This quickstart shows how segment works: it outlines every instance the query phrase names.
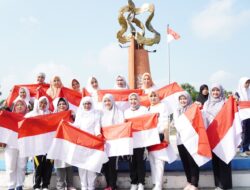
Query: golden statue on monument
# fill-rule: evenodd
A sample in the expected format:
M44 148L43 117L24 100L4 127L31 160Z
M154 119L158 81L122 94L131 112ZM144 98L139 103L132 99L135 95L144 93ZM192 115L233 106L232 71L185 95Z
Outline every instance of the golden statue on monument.
M120 9L118 19L121 29L117 33L117 37L119 42L123 44L130 42L129 55L129 82L130 88L139 88L141 83L141 78L142 74L146 72L150 73L149 60L148 55L148 51L144 49L144 46L151 46L160 42L160 34L155 30L151 24L151 20L153 19L154 15L154 11L155 9L153 4L143 4L140 8L136 8L134 3L132 0L128 0L128 5L124 6ZM150 13L146 20L145 24L135 16L148 12ZM149 38L145 37L145 27L149 32L153 33L153 37ZM130 30L130 33L127 32L129 26ZM136 30L136 26L140 30L138 31Z

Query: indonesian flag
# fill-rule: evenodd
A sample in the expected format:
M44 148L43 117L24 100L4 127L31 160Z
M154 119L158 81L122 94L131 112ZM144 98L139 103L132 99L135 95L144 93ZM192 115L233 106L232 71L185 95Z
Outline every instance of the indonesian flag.
M170 163L174 162L177 158L177 157L172 146L166 141L164 141L159 144L148 147L149 154L151 154L154 158L165 161L169 163Z
M12 146L10 147L18 148L17 144L18 132L18 122L22 120L23 120L23 115L12 112L4 111L0 111L0 142Z
M181 141L195 161L198 166L202 166L210 160L212 156L211 154L211 150L203 119L202 114L197 104L192 104L190 108L188 108L186 112L181 115L176 121L175 126L177 130L180 135Z
M242 129L236 102L233 97L229 97L227 101L223 106L221 110L217 115L209 126L207 130L207 133L210 144L210 146L213 152L222 160L227 164L232 160L236 153L237 149L237 148L241 142L241 135Z
M245 120L250 118L250 101L240 101L238 102L239 110L239 115L241 120Z
M167 108L168 106L169 114L170 114L174 112L178 107L178 102L179 104L178 97L180 94L180 93L184 91L176 82L175 82L161 88L155 91L157 91L159 95L159 97L162 103L166 104ZM149 105L150 107L150 103L147 95L142 95L144 96L140 96L141 101L140 99L141 105L148 107Z
M69 121L70 121L71 115L71 111L62 111L64 112L60 112L52 114L41 115L33 117L27 118L26 118L18 123L19 127L18 132L18 145L21 157L26 157L40 155L44 155L48 152L49 148L50 147L54 136L59 124L62 119Z
M170 28L168 26L167 31L167 42L169 43L173 40L178 40L180 37L180 35Z
M71 89L64 87L62 87L58 96L58 97L53 100L53 103L54 107L58 105L56 105L57 103L59 98L62 97L66 99L67 99L67 100L69 104L69 109L74 111L76 112L78 107L79 107L81 99L82 99L82 95L81 93Z
M49 84L24 84L22 85L15 85L11 91L11 92L8 97L6 101L7 102L7 106L10 107L11 107L12 104L14 100L18 97L19 93L20 86L21 87L27 87L30 93L30 97L35 97L37 93L37 89L39 88L43 88L45 92L49 87Z
M55 137L48 153L47 158L51 159L60 160L76 167L99 173L101 170L103 163L107 162L108 160L106 153L104 151L104 141L103 139L83 131L75 127L64 121L62 121L56 132Z
M154 114L147 114L140 116L127 119L126 118L126 122L132 122L133 142L133 148L139 148L146 147L160 143L159 135L157 127L158 119L158 114L156 113Z
M129 94L133 93L137 93L139 96L142 95L143 91L142 89L114 89L116 90L110 89L106 89L108 90L98 90L98 102L101 104L103 97L106 94L112 94L116 103L116 104L120 109L124 111L125 110L128 108L129 108L129 104L128 99Z
M131 129L132 123L130 122L126 123L124 123L110 126L104 127L102 127L102 133L105 139L105 150L108 156L110 157L115 156L132 155L133 153L133 144L132 131L132 127Z

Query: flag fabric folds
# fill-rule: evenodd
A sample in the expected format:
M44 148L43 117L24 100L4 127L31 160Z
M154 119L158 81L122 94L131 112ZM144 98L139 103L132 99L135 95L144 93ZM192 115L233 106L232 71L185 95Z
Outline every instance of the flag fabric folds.
M12 112L4 111L5 110L1 111L0 112L0 142L3 143L4 143L14 148L18 148L17 144L18 132L18 122L22 120L23 120L23 115Z
M132 131L132 127L131 129L132 123L130 122L126 122L128 123L125 123L109 126L102 127L102 133L105 139L105 150L108 156L110 157L115 156L132 155L133 153L133 144Z
M192 104L187 110L187 111L180 116L179 117L175 122L175 126L177 130L180 135L181 140L183 144L193 158L197 164L198 166L202 166L210 160L212 156L211 154L211 150L210 146L203 119L202 114L197 104Z
M83 131L73 126L66 121L62 121L59 126L56 132L55 137L46 158L60 160L74 166L91 171L96 172L100 172L103 164L108 161L108 157L104 151L104 139L98 137Z
M245 120L250 118L250 101L240 101L238 102L239 110L239 115L241 120Z
M70 121L71 117L71 111L62 111L64 112L60 112L52 114L41 115L33 117L27 118L26 118L18 123L19 127L18 132L18 146L21 158L22 157L26 157L40 155L45 155L48 151L51 145L54 136L58 126L61 120L63 119L67 121Z
M180 37L180 35L176 32L170 28L168 26L167 31L167 42L169 43L174 40L178 40Z
M132 123L133 141L133 148L137 148L146 147L160 143L159 135L157 127L158 119L158 114L146 114L144 115L127 119L126 118L126 122L130 122Z
M222 160L227 164L232 160L235 155L237 151L237 148L241 142L241 136L242 130L241 123L237 106L235 99L233 97L229 97L229 98L220 111L209 126L208 125L207 132L208 137L210 144L210 146L213 152Z

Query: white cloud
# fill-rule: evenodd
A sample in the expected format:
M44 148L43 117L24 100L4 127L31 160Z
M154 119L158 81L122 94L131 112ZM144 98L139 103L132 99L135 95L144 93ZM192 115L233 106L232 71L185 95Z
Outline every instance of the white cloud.
M225 39L229 37L237 30L244 25L249 24L250 22L250 9L246 10L242 10L241 12L235 13L234 6L234 0L212 0L208 7L203 10L192 19L192 27L194 31L197 35L198 36L205 39L210 38L218 37L221 39Z
M39 20L35 17L33 16L30 16L26 17L21 17L19 20L21 24L33 24L34 25L39 24Z
M217 82L221 83L226 81L232 79L233 75L230 73L223 70L218 70L220 71L217 71L210 76L209 78L209 82L213 83L217 83Z

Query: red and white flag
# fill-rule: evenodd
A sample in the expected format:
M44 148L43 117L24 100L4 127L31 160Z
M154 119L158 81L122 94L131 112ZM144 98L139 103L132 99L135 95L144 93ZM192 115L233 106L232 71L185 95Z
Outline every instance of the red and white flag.
M108 156L110 157L115 156L132 155L133 153L133 144L132 131L132 127L131 129L132 123L130 122L126 122L128 123L125 123L109 126L102 127L102 133L105 139L105 150Z
M130 122L132 123L133 141L133 148L139 148L146 147L160 143L159 135L157 127L158 121L158 114L146 114L144 115L127 119L126 118L126 122Z
M18 122L22 120L23 120L23 115L12 112L4 111L0 111L0 142L12 146L10 147L18 148L17 144L18 132Z
M21 157L25 157L41 155L45 155L48 151L51 145L54 136L60 122L62 120L70 121L71 119L71 111L62 111L64 112L60 112L52 114L41 115L33 117L27 118L26 118L18 123L19 127L18 132L18 146L20 154Z
M150 146L147 148L149 152L149 154L156 158L157 159L165 161L169 163L170 163L174 162L177 158L177 157L172 146L166 141L165 141L161 142L162 143L156 145Z
M83 131L75 127L64 121L62 121L56 132L55 139L54 137L53 142L47 155L47 158L51 159L60 160L76 167L99 173L101 170L103 163L107 162L108 158L104 150L104 141L103 139Z
M37 89L40 88L41 88L45 91L49 88L49 84L25 84L21 85L16 85L12 88L11 92L8 97L6 101L7 102L7 106L10 107L11 107L11 104L12 106L14 100L18 97L19 93L19 91L20 87L24 87L28 88L28 89L30 93L30 97L35 97L37 93Z
M233 97L229 97L227 101L223 106L221 110L214 119L207 129L207 133L210 144L210 146L213 152L222 160L227 164L232 160L236 153L237 149L237 148L241 142L241 137L242 129L237 106L235 99Z
M168 26L167 31L167 42L170 43L171 41L180 39L180 35L170 28Z
M240 101L238 102L239 110L239 114L240 118L242 121L250 118L250 101Z
M180 93L184 91L184 90L175 82L161 88L155 91L157 91L158 92L161 102L165 104L168 109L169 113L170 114L174 112L178 107L179 101L178 102L178 97L180 94ZM142 95L144 96L140 96L140 101L141 105L146 106L146 107L150 106L150 103L147 95Z
M133 93L137 93L139 96L142 95L143 91L142 89L114 89L116 90L110 89L106 89L108 90L98 90L98 101L100 105L105 94L112 94L114 98L116 104L120 109L124 111L125 110L128 108L129 108L129 104L128 99L129 94Z
M203 119L202 114L198 105L194 104L191 107L187 109L187 111L178 118L175 123L175 126L177 130L180 135L180 138L183 144L193 158L199 167L200 166L201 166L208 162L211 158L212 157L211 150L209 142L204 123Z

